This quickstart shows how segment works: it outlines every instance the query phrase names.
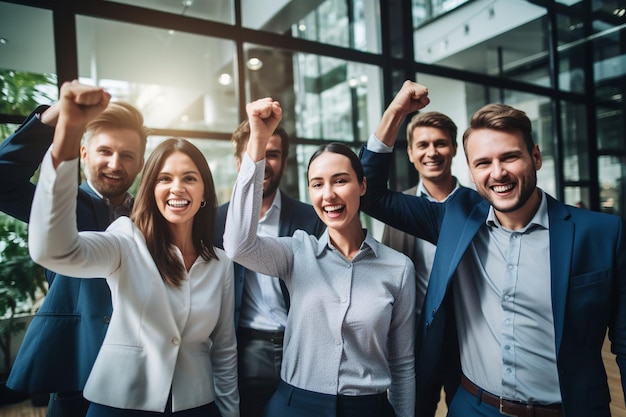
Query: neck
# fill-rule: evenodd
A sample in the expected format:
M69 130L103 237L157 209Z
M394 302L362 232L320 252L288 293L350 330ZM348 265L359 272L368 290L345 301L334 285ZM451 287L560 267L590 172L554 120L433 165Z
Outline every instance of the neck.
M275 198L277 192L276 191L270 195L266 196L263 197L261 207L260 216L261 220L264 217L271 207Z
M192 229L190 225L173 225L169 224L170 233L172 240L172 244L178 248L184 256L185 255L195 254L196 250L193 244L192 235Z
M538 210L541 202L541 197L539 189L535 189L528 200L524 204L523 206L516 210L509 212L502 212L495 210L494 211L499 222L508 229L513 230L518 230L527 226Z
M345 230L329 229L328 231L330 240L334 247L342 253L348 260L352 260L356 255L360 249L365 237L365 233L362 228L360 222L355 222L353 227L351 225L350 230Z
M452 192L456 186L456 181L454 177L450 176L445 178L438 181L434 181L426 179L422 179L422 184L427 191L431 197L437 201L442 201L446 199Z

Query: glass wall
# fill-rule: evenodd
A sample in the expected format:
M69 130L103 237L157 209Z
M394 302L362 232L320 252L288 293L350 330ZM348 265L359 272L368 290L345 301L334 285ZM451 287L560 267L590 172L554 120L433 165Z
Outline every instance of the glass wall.
M523 109L530 115L545 162L539 173L539 185L557 198L571 204L582 202L588 208L626 215L623 190L626 155L626 128L624 115L626 10L618 0L443 0L414 0L407 2L384 0L121 0L72 2L64 5L38 0L0 2L0 75L19 71L29 75L36 99L12 110L0 107L0 124L15 126L37 103L52 102L56 97L55 83L75 78L106 87L117 99L130 101L141 109L156 139L173 135L197 139L224 186L219 199L228 198L235 173L229 134L245 116L246 101L270 95L281 101L284 111L283 124L294 142L282 186L289 195L308 200L304 174L308 158L318 144L341 140L357 149L374 129L385 106L405 79L415 79L430 88L431 104L428 109L442 111L456 120L461 135L472 113L489 102L503 102ZM406 189L418 180L403 150L404 131L399 139L391 187ZM463 185L472 186L461 150L452 170ZM5 136L12 128L6 127L1 133Z
M76 22L77 32L79 73L81 81L89 84L103 86L113 95L113 99L128 101L138 107L144 115L147 125L152 128L178 130L232 132L239 122L237 110L235 84L223 82L220 76L225 73L233 74L235 44L231 41L170 30L83 16L77 16Z

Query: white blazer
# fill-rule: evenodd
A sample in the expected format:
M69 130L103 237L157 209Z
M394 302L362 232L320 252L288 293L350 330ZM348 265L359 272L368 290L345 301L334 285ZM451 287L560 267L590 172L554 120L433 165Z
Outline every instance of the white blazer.
M84 390L84 397L93 402L118 408L163 412L171 389L173 412L200 406L215 400L224 417L237 417L239 399L237 387L237 352L233 318L234 312L233 264L220 249L216 250L220 259L207 262L199 256L180 289L168 287L163 281L147 248L142 234L127 217L118 218L105 232L78 232L76 225L76 192L77 160L64 162L54 170L49 151L44 160L33 203L29 231L29 250L34 261L56 272L75 277L105 277L111 290L113 311L106 336Z

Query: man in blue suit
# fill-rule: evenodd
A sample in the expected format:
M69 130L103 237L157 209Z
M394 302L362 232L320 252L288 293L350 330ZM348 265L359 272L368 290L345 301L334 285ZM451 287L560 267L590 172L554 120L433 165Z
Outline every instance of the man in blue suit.
M79 417L85 415L89 403L82 397L82 391L106 332L112 308L110 292L104 279L75 279L46 270L49 291L26 333L7 382L8 387L15 390L34 393L52 393L48 409L48 417ZM77 217L79 230L103 230L119 215L128 215L133 201L128 191L143 165L147 136L141 113L129 104L118 102L112 104L88 126L81 151L81 159L87 181L79 186ZM20 220L28 222L35 186L30 181L51 143L59 111L56 105L38 107L15 133L0 144L0 210ZM74 84L75 93L80 94L81 84Z
M375 133L361 155L368 182L368 191L361 206L365 212L397 228L438 244L423 311L417 331L419 349L416 370L418 382L432 379L447 335L457 333L462 376L460 386L449 408L448 416L531 416L610 417L610 396L601 351L607 330L622 378L622 390L626 390L626 251L623 221L619 217L572 207L558 202L536 186L536 172L542 165L541 152L533 141L531 123L524 112L502 104L487 105L475 113L463 137L463 144L471 176L477 191L462 188L443 204L429 202L422 198L389 191L386 184L396 133L405 116L428 105L427 88L407 80L386 111Z
M239 264L235 264L235 325L237 329L238 347L238 368L241 417L260 417L266 404L274 392L280 380L280 369L282 361L283 338L289 304L289 296L282 280L248 270ZM262 235L283 236L291 236L296 230L300 229L319 237L323 232L325 227L311 206L291 198L278 188L286 167L289 147L289 139L285 130L279 126L271 137L266 147L266 162L262 204L258 233ZM247 120L239 125L231 137L236 147L235 160L238 170L242 160L250 134L249 124ZM219 206L217 214L215 242L217 246L222 247L223 236L228 203Z

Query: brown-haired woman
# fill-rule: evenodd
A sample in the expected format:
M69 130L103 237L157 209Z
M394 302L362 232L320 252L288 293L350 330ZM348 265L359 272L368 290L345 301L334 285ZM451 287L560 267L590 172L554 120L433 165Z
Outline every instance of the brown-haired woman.
M213 180L206 160L198 149L188 141L171 138L159 144L147 160L131 218L121 217L104 232L77 232L75 217L75 182L78 166L75 162L85 125L106 107L111 96L100 88L85 86L82 90L70 89L64 83L60 93L61 110L52 147L44 159L35 197L29 232L29 246L32 259L46 267L71 276L84 277L103 276L112 292L113 312L106 336L84 390L84 396L92 402L87 415L91 417L180 416L235 417L239 416L236 368L236 342L233 321L233 295L232 264L212 242L216 200Z

